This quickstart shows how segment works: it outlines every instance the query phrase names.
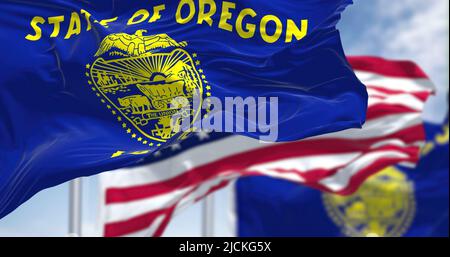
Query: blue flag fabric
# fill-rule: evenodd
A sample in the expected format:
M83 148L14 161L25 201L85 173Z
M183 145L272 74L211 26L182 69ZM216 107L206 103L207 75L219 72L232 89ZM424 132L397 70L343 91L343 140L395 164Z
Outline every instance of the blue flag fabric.
M240 179L236 185L236 198L237 232L238 236L315 236L319 237L352 236L449 236L449 130L448 123L444 126L426 123L426 129L428 141L423 151L423 156L418 166L414 169L397 166L386 169L368 179L354 195L346 197L329 195L283 180L272 179L267 177L252 177Z
M212 96L222 100L226 97L279 97L278 141L287 141L360 126L364 123L367 98L365 87L357 80L344 55L336 26L341 13L352 1L348 0L321 1L317 0L300 1L222 0L134 1L123 0L109 1L27 0L23 1L5 0L0 2L0 44L2 51L0 75L0 217L4 216L40 190L80 176L85 176L134 164L141 158L141 154L151 153L187 136L175 129L169 117L186 105L192 109L184 115L205 119L210 107L206 98ZM206 103L206 108L195 109L192 100L196 96ZM253 137L259 137L264 131L239 132L233 124L234 132ZM173 106L168 105L178 96L185 96Z

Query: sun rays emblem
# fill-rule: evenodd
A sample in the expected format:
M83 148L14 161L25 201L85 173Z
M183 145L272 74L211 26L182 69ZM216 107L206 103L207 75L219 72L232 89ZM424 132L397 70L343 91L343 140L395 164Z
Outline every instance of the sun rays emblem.
M191 54L186 51L187 42L177 42L166 34L144 35L147 31L138 29L133 35L122 33L108 35L102 41L96 53L94 63L86 65L89 85L105 106L112 113L125 131L132 138L145 145L151 146L158 145L172 138L176 135L185 136L188 132L180 132L181 119L189 116L192 123L201 117L201 107L203 103L204 96L211 95L208 83L195 53ZM199 100L199 104L193 105L194 98ZM191 131L196 129L191 127Z

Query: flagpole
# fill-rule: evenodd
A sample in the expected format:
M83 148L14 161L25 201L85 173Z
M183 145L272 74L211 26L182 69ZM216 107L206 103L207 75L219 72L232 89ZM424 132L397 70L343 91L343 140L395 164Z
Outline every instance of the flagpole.
M81 236L82 228L81 230L82 223L81 225L82 217L82 209L81 205L82 199L82 182L80 178L73 180L69 182L69 229L68 227L69 232L69 236L73 236L76 237Z
M209 196L205 197L202 208L203 213L202 228L202 236L205 237L213 237L214 235L214 197L211 193Z

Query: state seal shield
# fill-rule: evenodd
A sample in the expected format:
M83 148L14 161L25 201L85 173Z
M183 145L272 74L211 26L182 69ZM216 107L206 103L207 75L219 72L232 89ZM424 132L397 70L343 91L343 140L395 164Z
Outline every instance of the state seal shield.
M87 70L86 75L91 88L121 124L125 131L140 142L151 146L169 140L180 132L181 118L188 118L192 123L200 117L204 91L205 75L197 70L198 61L194 60L193 56L184 49L188 44L184 42L178 42L165 34L144 36L145 30L139 30L133 35L124 33L110 34L103 39L95 56L96 58L93 63L86 66ZM193 104L194 100L200 101L195 105Z
M328 214L331 218L341 229L342 233L348 236L368 236L391 237L400 236L404 234L410 226L415 213L415 201L412 181L408 180L407 175L394 167L389 167L369 178L353 195L347 196L341 196L329 194L323 194L323 201Z

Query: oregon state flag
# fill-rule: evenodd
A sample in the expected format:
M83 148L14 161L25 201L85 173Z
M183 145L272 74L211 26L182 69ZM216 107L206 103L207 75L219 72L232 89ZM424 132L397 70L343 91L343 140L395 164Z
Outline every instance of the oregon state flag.
M269 107L277 102L276 141L288 141L360 126L364 123L367 97L365 88L358 80L345 59L336 25L350 0L308 1L233 0L109 1L29 0L20 1L4 0L0 2L0 52L0 218L40 190L80 176L85 176L134 164L146 154L151 153L187 136L199 129L196 122L211 118L210 113L231 117L242 117L251 125L257 121L246 108L238 115L229 110L214 112L216 101L225 102L227 98L257 99L270 98L256 107L270 113ZM261 129L252 130L233 123L230 127L219 123L218 128L231 128L232 132L256 138L268 132ZM186 131L178 122L187 118L192 118Z
M412 168L399 165L386 168L371 177L353 194L349 196L340 196L323 193L285 181L263 177L247 178L238 181L236 188L236 196L237 236L312 236L323 237L352 236L356 237L369 236L392 237L449 237L449 130L448 119L442 124L425 123L427 141L422 150L421 159L417 167Z

